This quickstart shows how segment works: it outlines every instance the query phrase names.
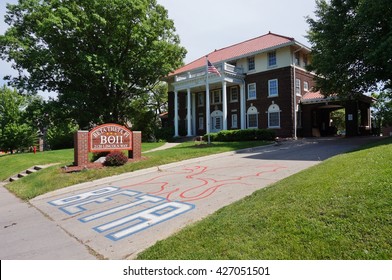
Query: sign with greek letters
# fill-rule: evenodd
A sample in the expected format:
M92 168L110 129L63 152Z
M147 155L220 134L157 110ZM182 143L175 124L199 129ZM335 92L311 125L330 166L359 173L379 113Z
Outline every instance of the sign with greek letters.
M90 152L97 152L119 150L132 150L132 132L125 127L117 124L113 124L104 124L96 127L89 132L89 148Z

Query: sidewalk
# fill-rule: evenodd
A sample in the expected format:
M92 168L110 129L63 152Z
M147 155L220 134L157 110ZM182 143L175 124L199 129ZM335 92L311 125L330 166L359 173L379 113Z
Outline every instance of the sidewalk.
M149 150L145 152L143 152L143 154L157 151L172 148L182 143L170 143L168 142L163 145L157 148Z
M72 236L42 213L30 204L17 198L4 187L5 183L0 182L0 259L3 260L35 260L33 259L43 260L47 259L54 260L82 260L97 259L94 255L90 254L90 250L73 236Z

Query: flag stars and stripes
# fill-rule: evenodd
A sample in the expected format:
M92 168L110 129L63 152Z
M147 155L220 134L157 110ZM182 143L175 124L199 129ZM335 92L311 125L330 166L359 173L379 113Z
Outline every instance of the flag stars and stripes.
M217 69L208 59L207 62L207 69L208 73L214 73L220 76L221 76L220 72Z

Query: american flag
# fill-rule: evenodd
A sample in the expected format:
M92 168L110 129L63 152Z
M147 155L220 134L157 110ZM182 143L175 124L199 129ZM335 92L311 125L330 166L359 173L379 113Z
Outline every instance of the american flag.
M220 76L221 76L221 75L215 66L208 60L207 59L208 73L214 73Z

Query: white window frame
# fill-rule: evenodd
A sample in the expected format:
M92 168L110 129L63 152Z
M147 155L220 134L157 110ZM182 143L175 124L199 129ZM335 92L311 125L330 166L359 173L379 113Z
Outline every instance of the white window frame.
M238 87L231 87L230 90L230 102L235 103L233 102L238 102L239 100L239 94ZM233 94L235 93L236 95L236 99L233 99Z
M303 82L304 86L304 91L307 92L309 91L309 83L306 81Z
M199 116L198 121L199 121L199 125L198 129L200 130L204 130L204 116Z
M277 97L279 94L279 86L278 79L273 79L268 81L268 96L271 97ZM273 82L274 83L276 83L276 86L274 87L272 87ZM272 94L272 90L275 90L276 92L277 93Z
M300 79L296 79L295 84L295 91L296 95L301 96L301 81Z
M237 113L233 113L231 116L231 128L238 128L238 115Z
M257 108L252 105L252 106L248 108L247 113L247 128L254 129L254 128L258 128L258 113L259 115ZM250 123L250 119L251 115L253 117L254 115L256 123L256 125L255 126L251 126Z
M222 102L222 90L213 90L211 93L211 104L221 104ZM215 101L215 97L218 96L219 101Z
M214 110L216 111L212 112L210 117L211 119L211 132L217 132L222 130L223 128L223 112L219 110ZM219 122L219 126L217 129L217 125Z
M248 96L247 94L248 100L255 100L257 97L256 83L251 83L249 84L248 85ZM252 98L250 95L251 92L254 93L254 97L252 93ZM254 90L251 90L251 87L254 87Z
M281 111L278 105L273 103L273 104L269 106L267 113L268 117L268 128L281 128L280 124L281 120L281 119L280 115ZM278 118L278 124L272 124L271 126L271 119L272 121L271 114L277 114Z
M277 66L277 58L276 51L270 51L272 52L268 52L267 56L268 60L268 67L272 67Z

